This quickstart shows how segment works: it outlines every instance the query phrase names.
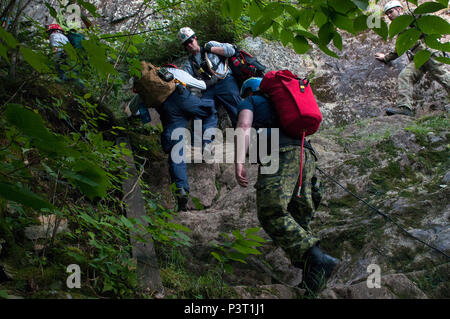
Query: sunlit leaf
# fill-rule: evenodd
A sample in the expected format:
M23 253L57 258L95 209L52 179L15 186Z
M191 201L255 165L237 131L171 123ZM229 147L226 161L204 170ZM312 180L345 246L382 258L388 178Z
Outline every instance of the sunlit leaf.
M450 34L450 25L447 21L440 17L432 15L421 16L417 21L418 27L419 27L421 31L427 34Z
M224 0L222 4L222 11L225 16L228 16L232 18L232 19L236 19L240 17L243 7L243 5L242 0Z
M399 35L396 42L396 51L399 56L406 52L409 49L418 41L421 35L421 32L415 29L409 29Z
M422 14L431 13L447 8L447 6L437 2L425 2L415 9L414 12L416 14Z
M431 55L431 52L427 50L422 50L420 51L414 55L414 62L416 69L419 69L424 63L428 61Z
M273 22L273 20L271 19L269 19L264 16L258 20L252 28L252 33L254 37L256 37L262 34L268 30L271 26Z
M407 15L401 15L392 21L389 27L389 37L393 38L393 37L407 28L414 20L413 16Z
M309 45L307 40L302 36L295 36L292 41L293 47L294 49L297 54L302 54L306 53L309 49Z

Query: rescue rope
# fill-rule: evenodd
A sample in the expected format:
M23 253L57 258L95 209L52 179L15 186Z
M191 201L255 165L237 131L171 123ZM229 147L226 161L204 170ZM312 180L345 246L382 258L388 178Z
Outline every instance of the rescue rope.
M318 171L331 180L354 197L382 216L387 220L391 222L395 225L404 233L413 239L418 241L430 248L450 259L450 256L441 250L431 245L409 233L409 232L395 221L388 215L382 212L378 209L370 204L366 201L343 186L335 179L331 176L326 173L321 169L318 167L316 167Z

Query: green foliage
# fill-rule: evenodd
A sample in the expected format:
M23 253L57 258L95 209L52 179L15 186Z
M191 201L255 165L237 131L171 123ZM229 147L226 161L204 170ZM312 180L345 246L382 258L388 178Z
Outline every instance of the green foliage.
M423 50L421 51L420 51L414 55L414 62L416 69L420 68L426 61L428 61L431 56L431 52L427 50Z
M33 80L32 86L30 80L24 79L25 89L32 91L35 86L40 98L29 97L19 84L14 91L1 89L2 101L12 101L0 107L0 236L8 241L3 250L3 256L12 256L16 241L23 242L23 228L37 223L37 216L49 215L68 222L68 231L60 234L53 233L39 242L44 248L40 254L31 249L17 255L22 267L42 267L42 274L55 271L52 278L66 278L65 267L71 263L79 264L86 279L83 283L84 293L114 297L138 296L136 289L136 266L131 257L131 238L141 243L151 240L173 247L190 245L190 239L184 234L190 230L173 222L173 212L159 205L155 196L148 191L148 186L142 182L141 187L143 191L147 215L138 220L123 216L125 205L122 199L122 184L126 178L124 155L130 155L129 151L109 140L125 129L121 125L109 125L114 122L99 105L99 100L116 100L123 83L141 71L136 47L145 41L140 36L103 40L99 31L94 29L86 31L82 49L74 48L69 44L65 45L66 58L61 66L67 76L84 84L84 92L71 88L71 82L57 88L47 79L56 75L55 64L62 61L52 61L50 49L44 40L48 37L43 27L35 24L38 36L23 38L20 31L16 37L0 27L0 52L2 69L12 63ZM35 278L44 290L49 282L39 281L41 276L30 270L30 278ZM89 11L95 14L95 7L85 1L77 1ZM10 59L13 54L18 54L18 59ZM3 83L9 83L7 79L0 78Z
M249 27L245 18L238 19L234 19L227 15L222 15L222 2L226 6L236 14L236 5L239 5L239 1L229 1L225 2L217 0L210 1L192 0L184 2L181 6L172 7L173 15L166 17L170 20L170 24L162 30L155 30L150 37L145 37L145 42L135 45L139 51L139 58L143 60L147 60L157 65L173 62L177 59L187 55L177 38L177 34L180 28L187 26L193 29L197 36L200 45L212 40L230 43L236 43L240 41L245 33L248 33Z
M384 20L377 14L368 12L370 1L338 0L302 1L298 4L290 3L253 0L229 0L223 2L222 11L224 15L236 17L240 14L251 19L251 31L254 37L262 35L266 35L272 39L279 40L286 46L291 44L297 54L305 54L314 42L326 54L338 58L338 54L329 47L331 40L338 50L342 50L342 38L341 33L345 31L354 34L371 29L386 40L388 36L392 37L399 35L396 41L396 49L400 56L413 46L423 33L436 39L450 32L450 24L445 20L434 15L416 16L420 14L429 14L447 8L449 1L429 2L423 3L415 9L413 15L404 15L397 18L388 26ZM429 59L429 55L425 52L419 55L416 62L418 68ZM427 43L431 48L439 46L441 50L448 52L448 47L435 42L431 44ZM448 63L448 59L440 59L443 63ZM377 21L371 26L370 20ZM408 1L416 5L418 1ZM408 29L413 22L416 23Z
M263 245L266 241L262 238L256 235L260 228L250 228L245 230L243 235L239 230L232 231L231 235L223 233L221 235L226 241L222 243L213 244L215 251L210 253L228 273L232 273L233 269L231 264L234 260L243 263L247 263L246 260L249 255L259 255L261 254L257 248Z
M7 291L5 290L0 290L0 299L8 299L9 296L8 295Z

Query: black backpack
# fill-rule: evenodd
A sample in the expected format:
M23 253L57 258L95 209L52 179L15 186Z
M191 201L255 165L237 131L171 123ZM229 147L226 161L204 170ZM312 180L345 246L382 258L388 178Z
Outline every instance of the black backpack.
M235 51L235 55L229 58L229 66L234 76L240 85L246 80L251 77L263 77L265 72L266 67L258 61L256 57L245 51L234 46Z
M231 57L228 58L228 67L230 68L240 87L244 81L251 77L263 77L265 72L266 67L258 61L256 57L245 51L235 46L233 46L235 50L235 54ZM207 81L211 79L214 73L214 71L209 68L204 57L205 53L202 47L201 52L202 62L199 66L191 56L190 60L192 68L194 72L194 77ZM227 58L219 56L224 62Z
M83 48L82 44L81 43L83 39L84 41L84 37L82 34L78 33L73 30L70 30L67 35L69 41L74 48Z

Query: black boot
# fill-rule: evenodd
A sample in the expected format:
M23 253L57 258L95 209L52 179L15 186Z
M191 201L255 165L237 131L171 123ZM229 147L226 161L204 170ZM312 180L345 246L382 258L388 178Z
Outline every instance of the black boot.
M316 294L322 290L326 285L327 280L328 280L339 261L339 260L331 256L326 254L316 245L315 245L306 252L303 257L303 265L302 263L303 275L302 281L299 288L306 289L308 293Z
M188 195L183 187L179 189L178 188L175 194L175 198L177 199L178 208L178 211L187 211Z
M407 107L395 107L391 108L387 108L386 110L386 114L389 116L394 115L400 115L413 116L412 110Z

